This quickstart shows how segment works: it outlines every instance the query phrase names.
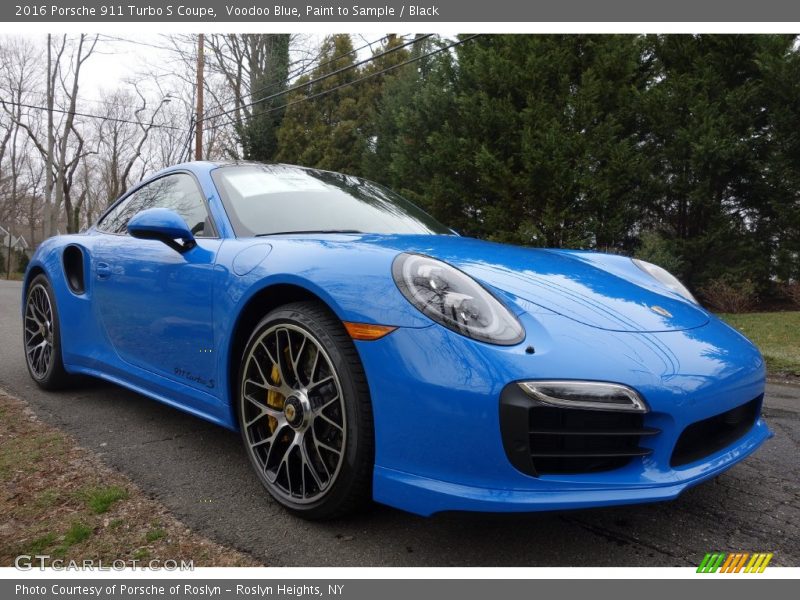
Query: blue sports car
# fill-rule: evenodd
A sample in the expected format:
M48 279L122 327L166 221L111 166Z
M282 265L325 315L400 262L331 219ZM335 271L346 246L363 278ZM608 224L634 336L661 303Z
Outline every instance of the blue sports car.
M422 515L451 510L527 512L670 500L688 487L721 473L756 450L772 434L760 416L765 382L764 361L753 344L704 309L675 277L657 266L618 255L516 247L461 237L388 189L354 176L284 165L195 162L165 169L125 193L87 232L48 239L37 250L26 273L23 292L24 348L31 377L45 390L62 386L72 374L85 374L111 381L238 432L262 486L281 504L305 518L330 518L355 510L370 499Z

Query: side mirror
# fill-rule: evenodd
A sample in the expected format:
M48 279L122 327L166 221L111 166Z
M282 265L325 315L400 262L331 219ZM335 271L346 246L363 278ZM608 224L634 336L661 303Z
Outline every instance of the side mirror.
M180 253L185 252L197 246L193 235L184 220L174 211L164 208L151 208L139 212L130 219L127 226L128 233L133 237L140 239L158 240Z

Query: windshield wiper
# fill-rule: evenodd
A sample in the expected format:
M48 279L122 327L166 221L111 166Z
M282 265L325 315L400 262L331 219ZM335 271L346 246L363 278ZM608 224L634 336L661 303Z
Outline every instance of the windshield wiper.
M279 235L300 234L360 234L365 232L353 229L317 229L315 230L299 230L287 231L271 232L256 234L255 237L262 237Z

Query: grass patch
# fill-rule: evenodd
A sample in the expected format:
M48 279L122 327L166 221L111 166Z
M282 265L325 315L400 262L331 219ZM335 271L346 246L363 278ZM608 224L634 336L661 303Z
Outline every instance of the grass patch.
M53 554L58 557L65 557L72 547L86 541L92 536L93 530L89 525L80 521L74 521L70 526L64 536L62 544L54 550Z
M82 495L89 509L96 514L102 514L107 512L115 502L129 498L127 490L119 486L112 485L110 486L98 487L85 490Z
M753 341L760 349L766 361L768 371L770 375L787 375L800 378L800 311L782 312L730 314L719 315L726 321Z
M149 559L151 555L149 550L145 548L139 548L134 552L132 556L134 560L142 561Z
M82 522L76 521L70 527L64 537L64 546L71 546L82 542L88 539L92 535L93 529L89 526Z
M35 539L27 546L25 554L35 555L38 554L43 554L46 549L53 545L56 539L56 535L52 532Z
M157 529L152 529L147 532L145 538L148 543L152 543L166 536L166 532L160 528L155 528Z
M59 492L56 489L48 488L41 491L36 497L33 502L34 507L41 510L51 508L59 502L60 498Z

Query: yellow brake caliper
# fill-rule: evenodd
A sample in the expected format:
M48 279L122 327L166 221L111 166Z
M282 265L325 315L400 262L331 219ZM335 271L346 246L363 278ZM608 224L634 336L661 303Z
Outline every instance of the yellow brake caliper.
M284 410L285 397L279 392L272 390L268 390L267 395L267 403L270 407L280 411ZM272 370L270 376L273 385L280 386L281 382L279 369L277 364L273 364ZM274 433L278 423L277 419L270 415L268 418L269 426L272 434Z

